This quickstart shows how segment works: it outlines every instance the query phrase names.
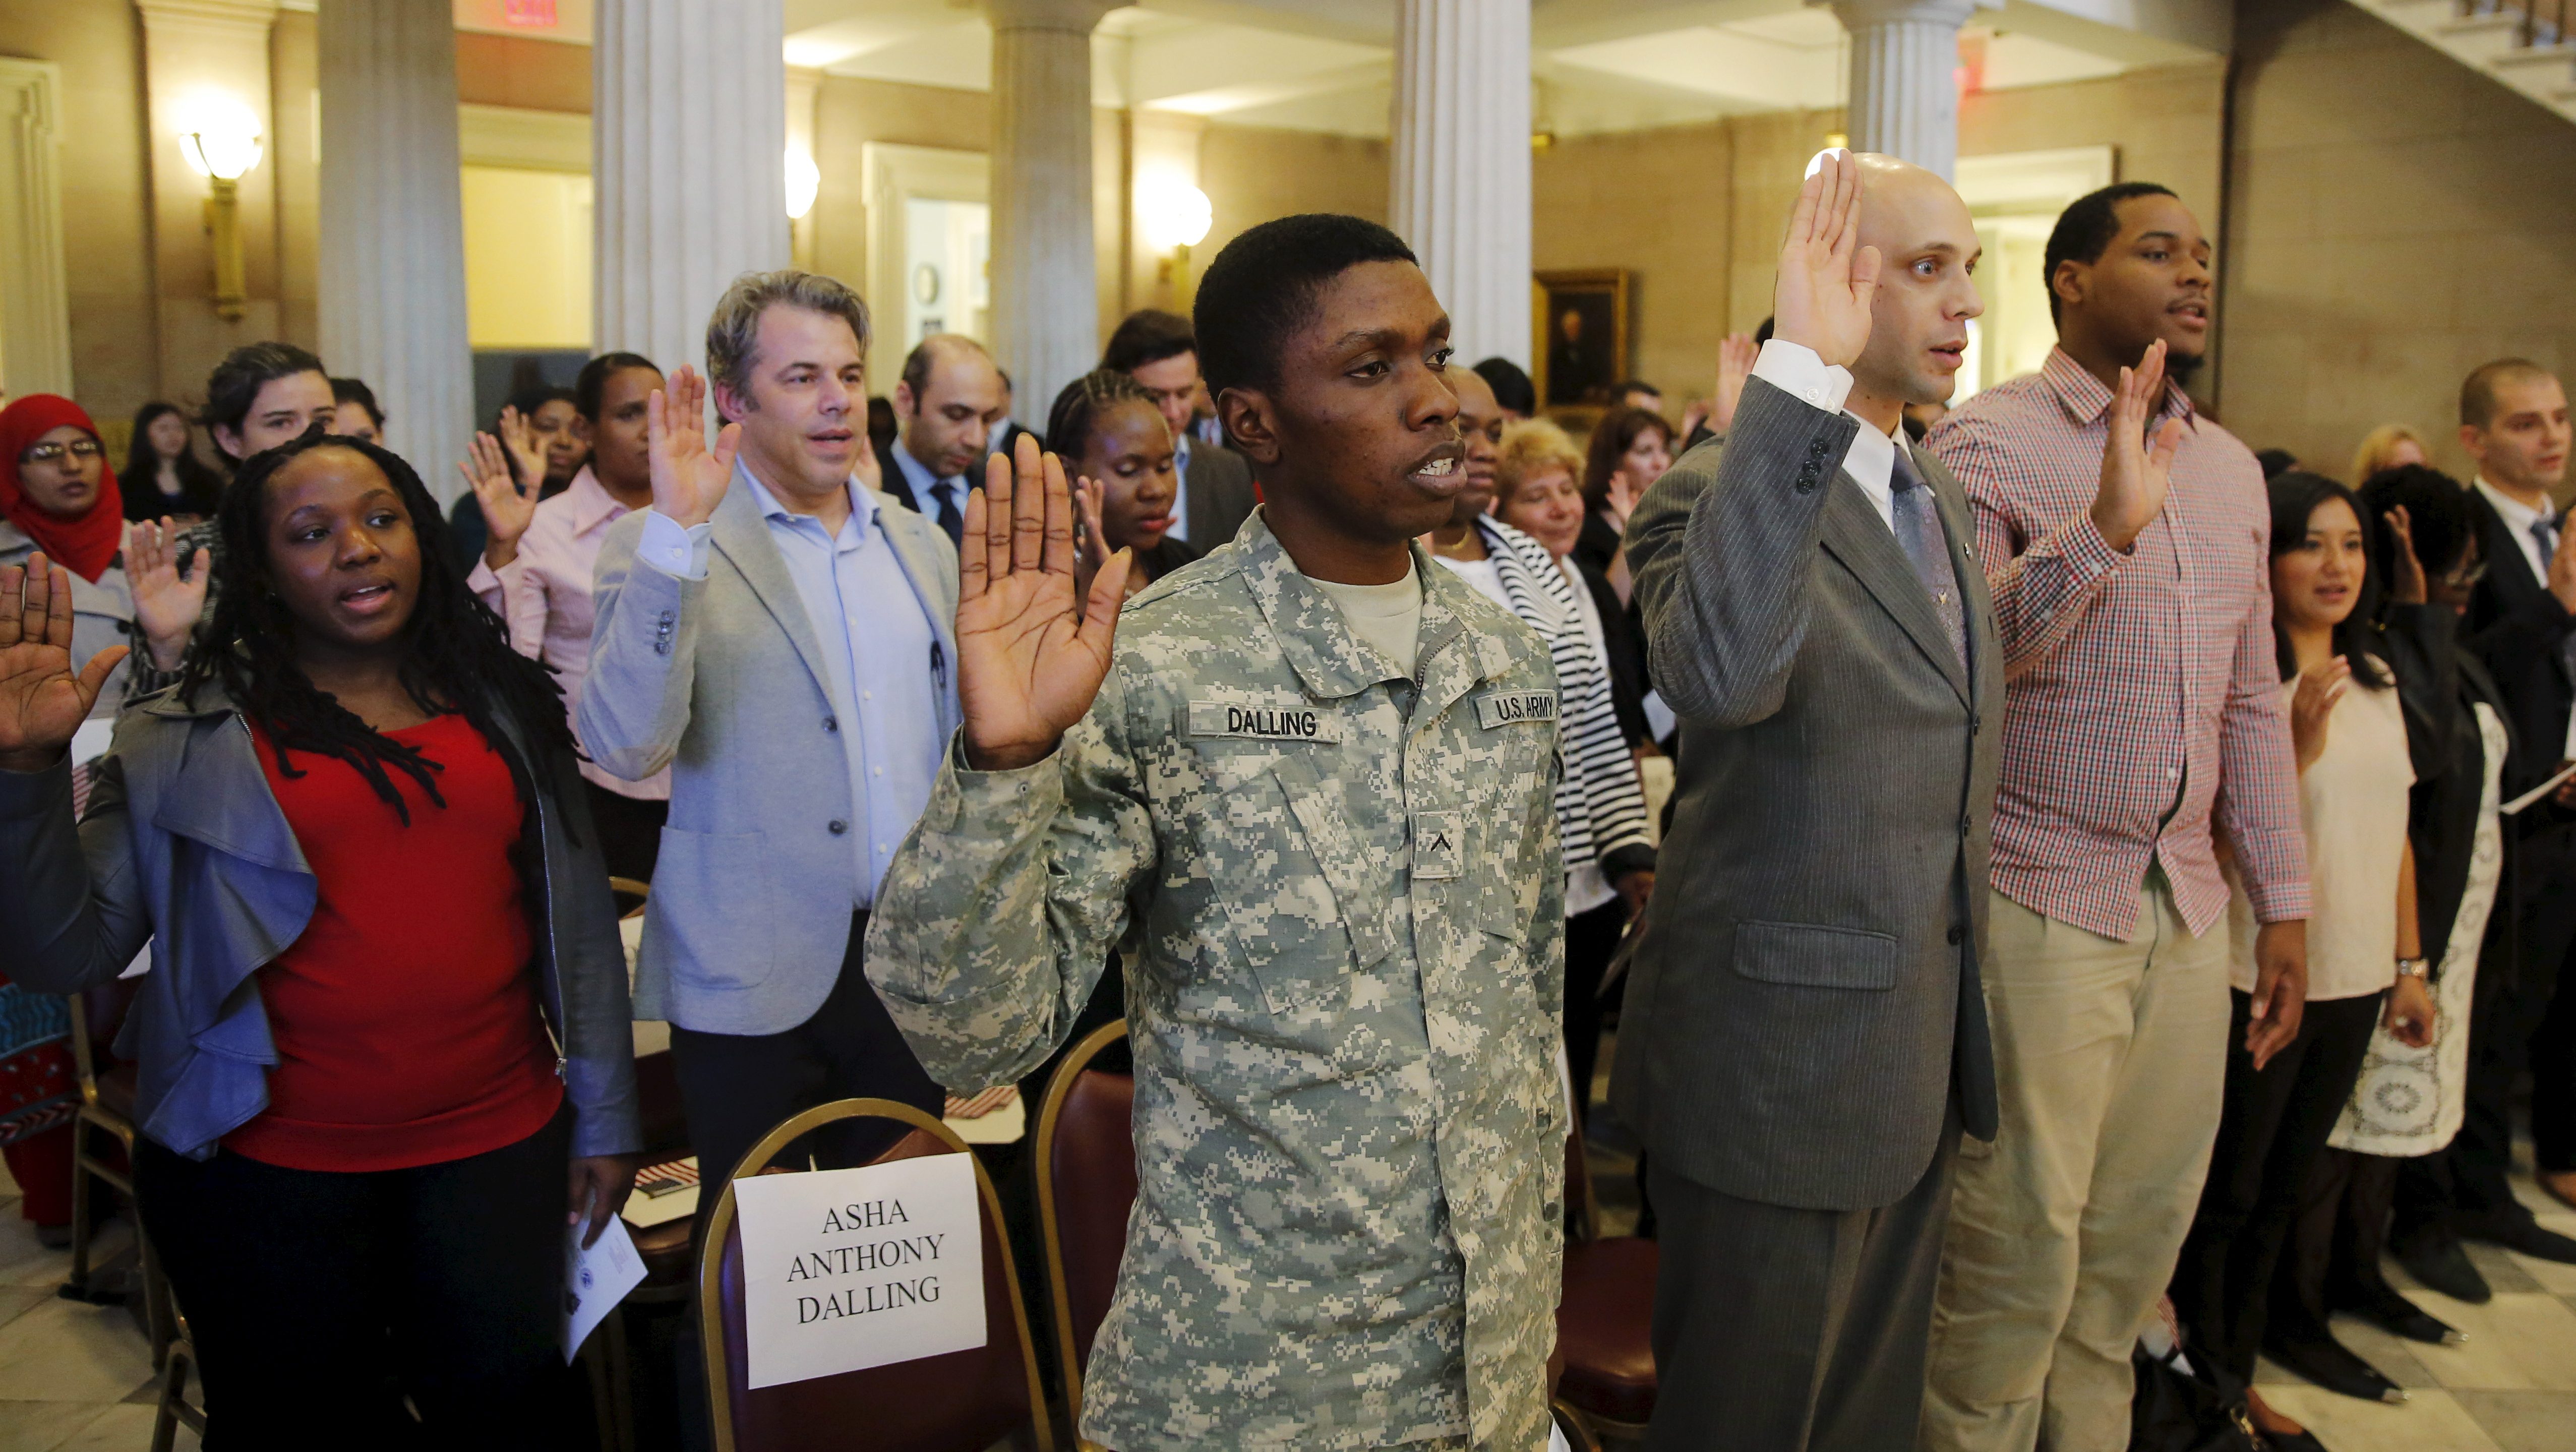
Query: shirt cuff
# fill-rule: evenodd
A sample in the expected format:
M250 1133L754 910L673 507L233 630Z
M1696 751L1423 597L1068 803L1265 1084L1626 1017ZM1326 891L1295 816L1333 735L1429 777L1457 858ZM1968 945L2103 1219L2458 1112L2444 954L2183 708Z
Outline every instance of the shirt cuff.
M657 510L648 508L638 548L638 560L674 578L693 581L706 579L712 522L685 528Z
M1840 413L1854 382L1851 373L1844 367L1825 364L1816 352L1802 344L1775 337L1765 342L1750 374L1827 413Z

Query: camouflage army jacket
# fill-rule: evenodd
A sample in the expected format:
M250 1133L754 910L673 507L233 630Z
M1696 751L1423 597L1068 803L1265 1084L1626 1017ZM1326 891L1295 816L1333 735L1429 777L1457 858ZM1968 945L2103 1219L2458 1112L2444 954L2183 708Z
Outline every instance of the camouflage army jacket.
M1232 545L1158 582L1125 607L1111 671L1092 710L1048 760L1020 771L970 772L952 748L924 816L883 882L870 926L867 973L926 1067L952 1089L1007 1082L1037 1066L1067 1035L1115 943L1127 947L1139 1193L1114 1299L1088 1365L1081 1434L1120 1452L1219 1445L1340 1451L1410 1443L1534 1452L1548 1444L1546 1372L1558 1291L1565 1106L1557 1063L1562 994L1562 885L1553 802L1559 766L1552 662L1537 635L1414 550L1426 594L1413 679L1357 639L1256 517Z

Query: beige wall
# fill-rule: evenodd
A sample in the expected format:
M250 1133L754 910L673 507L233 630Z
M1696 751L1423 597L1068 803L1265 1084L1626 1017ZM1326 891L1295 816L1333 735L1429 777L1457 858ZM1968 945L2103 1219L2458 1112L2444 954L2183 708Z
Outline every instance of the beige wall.
M1723 123L1563 140L1533 155L1533 266L1541 271L1616 267L1630 270L1630 363L1625 370L1665 388L1673 413L1691 393L1705 393L1730 314L1729 240L1733 214L1734 133Z
M1212 228L1194 254L1193 267L1202 270L1234 238L1256 224L1282 216L1333 211L1385 223L1390 203L1389 151L1383 141L1260 127L1211 124L1203 135L1199 149L1200 187L1211 198Z
M2171 187L2213 233L2218 224L2224 115L2225 65L2214 62L2143 70L2100 80L1977 93L1962 103L1960 155L1973 156L2109 144L2117 149L2117 179L2155 181Z
M50 61L61 67L60 174L74 385L80 401L102 420L129 416L157 387L157 323L152 295L148 191L143 174L139 26L130 4L69 4L62 0L0 0L0 50L17 57Z
M2287 447L2313 467L2341 476L2361 435L2380 422L2407 422L2436 442L2436 464L2463 473L2469 462L2456 443L2457 385L2473 365L2517 353L2563 372L2576 365L2576 128L2496 82L2341 0L2252 0L2240 9L2232 232L2220 333L2223 417L2250 445Z

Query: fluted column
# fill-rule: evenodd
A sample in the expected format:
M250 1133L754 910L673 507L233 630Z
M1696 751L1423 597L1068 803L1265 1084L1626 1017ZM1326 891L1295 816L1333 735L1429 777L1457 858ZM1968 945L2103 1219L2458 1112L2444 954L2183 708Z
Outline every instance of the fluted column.
M619 0L598 6L594 45L595 347L639 352L669 371L684 362L704 369L704 331L715 301L741 272L785 268L791 257L784 184L786 94L781 0Z
M386 412L386 445L412 463L435 492L448 495L474 422L463 247L454 28L448 8L409 0L321 0L317 25L320 122L318 312L320 352L332 372L366 380Z
M1394 89L1391 219L1418 255L1437 296L1450 313L1457 356L1468 361L1498 354L1528 367L1532 345L1531 296L1530 0L1401 0Z
M1854 150L1889 154L1953 179L1958 142L1958 33L1976 7L1974 0L1834 0L1833 9L1851 37L1848 126Z
M1100 0L983 0L993 32L991 83L993 114L991 189L992 343L1001 366L1012 375L1022 407L1042 414L1065 384L1095 366L1100 348L1093 197L1090 35L1111 5Z

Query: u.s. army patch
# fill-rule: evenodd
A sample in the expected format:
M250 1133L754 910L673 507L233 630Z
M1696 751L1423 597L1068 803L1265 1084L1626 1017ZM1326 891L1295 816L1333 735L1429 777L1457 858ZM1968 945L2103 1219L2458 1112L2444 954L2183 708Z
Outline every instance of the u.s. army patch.
M1193 701L1188 703L1188 734L1194 737L1229 737L1285 741L1339 742L1339 721L1330 713L1303 702L1276 704L1245 704Z
M1513 724L1556 721L1558 714L1558 693L1551 690L1494 691L1475 698L1475 707L1480 726L1487 729Z

